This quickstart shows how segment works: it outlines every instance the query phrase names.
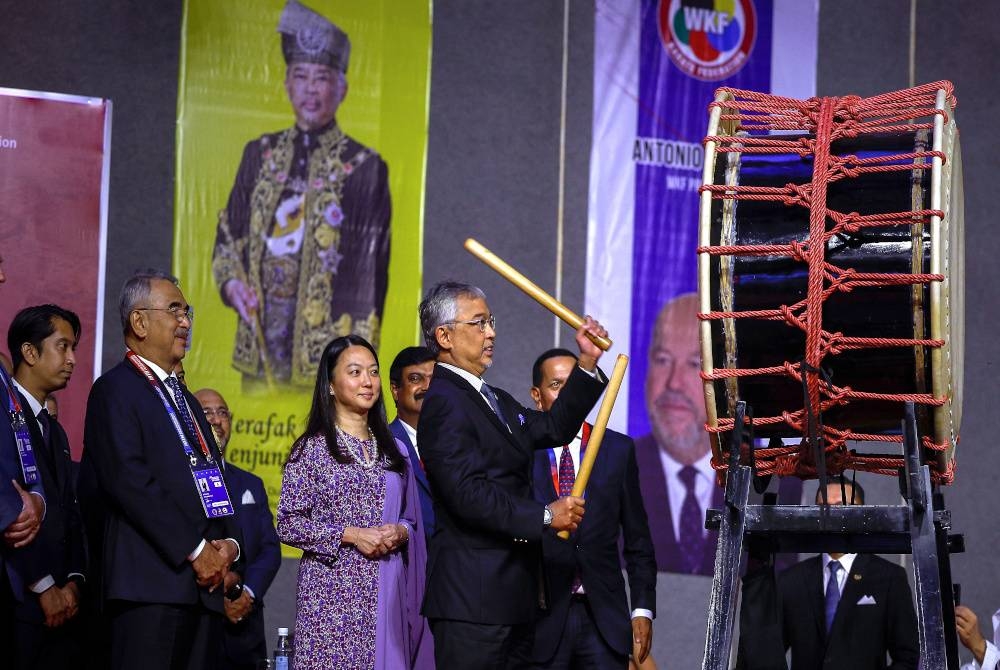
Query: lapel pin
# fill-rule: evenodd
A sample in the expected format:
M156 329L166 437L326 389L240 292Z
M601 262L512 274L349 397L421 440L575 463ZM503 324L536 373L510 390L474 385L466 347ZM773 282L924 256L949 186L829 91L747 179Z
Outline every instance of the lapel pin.
M856 581L861 581L862 577L860 574L854 574L852 578Z

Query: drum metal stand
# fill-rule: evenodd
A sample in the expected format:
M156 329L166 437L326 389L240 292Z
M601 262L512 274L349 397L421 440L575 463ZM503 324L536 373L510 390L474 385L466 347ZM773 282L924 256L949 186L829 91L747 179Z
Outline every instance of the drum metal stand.
M913 555L916 607L919 632L921 670L959 670L950 563L950 554L965 551L962 535L950 535L951 513L943 508L941 495L933 495L928 466L922 465L913 404L907 402L903 424L905 467L900 484L906 504L895 506L857 505L749 505L748 500L753 474L751 467L739 464L746 407L744 401L737 404L723 510L707 510L706 527L719 529L718 541L702 670L729 670L738 595L740 560L746 538L751 538L777 552L909 553Z

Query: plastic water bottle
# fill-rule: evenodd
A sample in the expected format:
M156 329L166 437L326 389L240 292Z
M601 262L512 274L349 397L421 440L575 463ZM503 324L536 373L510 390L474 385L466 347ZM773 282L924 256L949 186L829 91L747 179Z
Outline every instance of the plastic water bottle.
M289 639L289 630L285 627L278 627L278 638L277 645L274 652L275 670L290 670L291 666L292 648Z

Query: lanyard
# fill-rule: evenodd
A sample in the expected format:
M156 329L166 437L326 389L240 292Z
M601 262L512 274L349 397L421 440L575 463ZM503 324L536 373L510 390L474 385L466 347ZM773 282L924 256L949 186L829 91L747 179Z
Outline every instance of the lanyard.
M144 375L162 402L181 443L185 453L189 458L192 465L196 464L197 456L193 450L177 415L177 411L167 398L158 380L149 367L132 350L127 350L126 357L133 366ZM192 416L192 420L201 451L210 463L213 459L199 427ZM185 402L183 396L178 402Z
M39 482L39 477L26 418L17 396L13 381L4 369L0 365L0 377L7 390L7 409L11 419L11 424L18 450L18 454L25 484L30 485Z
M548 451L550 462L550 468L554 489L557 494L559 493L559 465L555 453L555 449L549 449ZM580 463L582 464L586 448L591 434L592 426L584 421L582 428L582 432L580 454Z

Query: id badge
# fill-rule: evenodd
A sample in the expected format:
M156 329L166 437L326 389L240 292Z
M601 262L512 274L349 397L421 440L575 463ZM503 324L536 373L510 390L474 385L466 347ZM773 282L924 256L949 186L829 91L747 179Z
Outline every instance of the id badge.
M192 467L192 475L207 518L211 519L234 515L234 508L231 502L225 482L218 466L211 463L211 465L197 465Z
M12 419L12 426L14 429L20 464L25 484L30 485L36 484L39 480L39 475L36 464L34 452L31 446L28 431L23 419L15 415Z

